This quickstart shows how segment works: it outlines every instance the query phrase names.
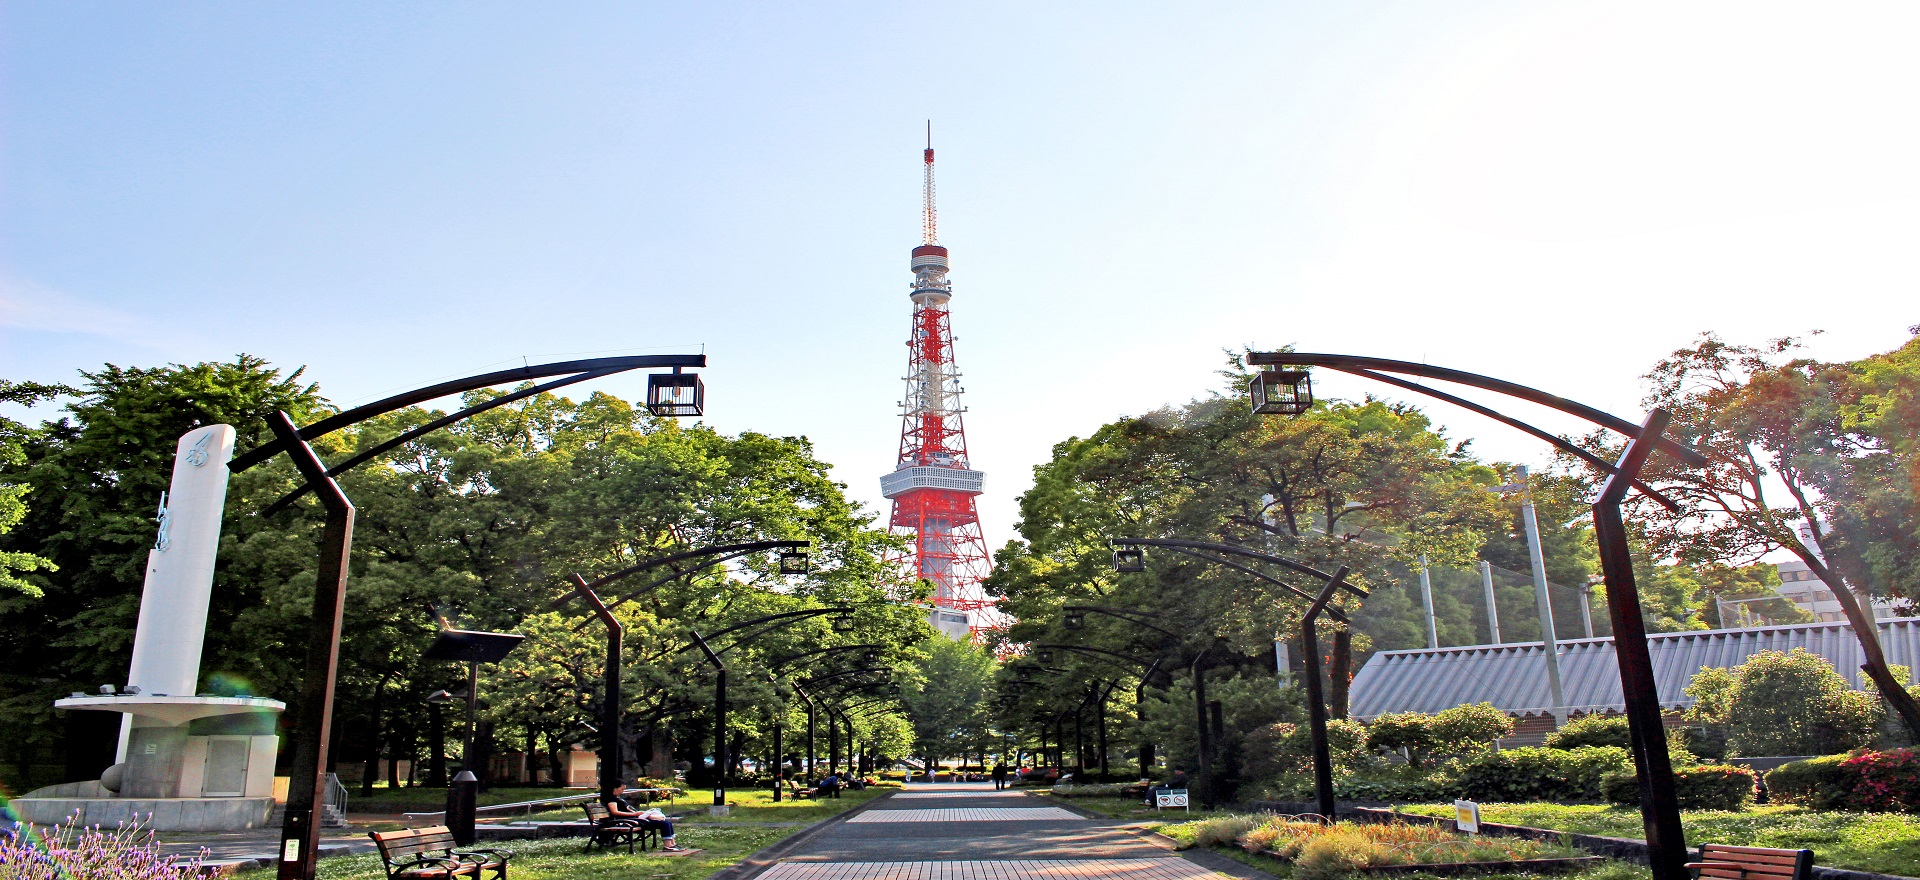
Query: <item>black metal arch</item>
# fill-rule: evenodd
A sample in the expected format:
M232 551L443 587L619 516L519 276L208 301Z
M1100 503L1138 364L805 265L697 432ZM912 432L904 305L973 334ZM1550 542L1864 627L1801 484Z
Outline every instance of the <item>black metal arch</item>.
M301 440L311 440L373 417L429 400L509 382L539 379L563 374L596 372L603 375L650 367L698 368L706 366L706 356L679 354L606 357L552 363L508 369L449 381L406 392L341 412L298 429L297 434ZM286 440L276 439L232 459L227 466L235 473L242 472L267 460L288 448Z
M1279 565L1295 572L1325 581L1333 577L1328 573L1301 562L1235 545L1179 539L1158 539L1122 538L1111 541L1114 546L1151 546L1178 550L1183 549L1204 550L1241 556ZM1338 586L1362 598L1368 596L1367 591L1343 581ZM1279 584L1310 601L1313 597L1284 584ZM1221 560L1208 560L1225 564L1231 564Z
M777 670L791 662L808 657L860 649L881 650L886 646L877 643L866 643L830 647L792 654L773 661L767 664L768 670Z

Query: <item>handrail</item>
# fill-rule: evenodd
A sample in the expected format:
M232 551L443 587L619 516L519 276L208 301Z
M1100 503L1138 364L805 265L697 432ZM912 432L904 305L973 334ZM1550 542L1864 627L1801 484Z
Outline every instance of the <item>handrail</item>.
M556 798L513 803L479 806L475 808L476 814L487 811L568 803L592 799L598 796L595 792ZM426 812L406 812L401 814L403 819L434 817L445 817L445 810Z

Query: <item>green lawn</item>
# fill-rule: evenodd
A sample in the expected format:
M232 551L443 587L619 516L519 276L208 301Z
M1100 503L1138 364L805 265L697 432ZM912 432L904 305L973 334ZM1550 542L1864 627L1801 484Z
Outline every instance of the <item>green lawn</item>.
M1816 865L1909 876L1920 875L1920 816L1889 813L1855 813L1813 810L1796 806L1761 806L1740 812L1688 811L1681 814L1689 845L1712 843L1814 850ZM1535 804L1482 804L1482 817L1490 822L1617 837L1644 837L1638 808L1591 805ZM1407 813L1452 816L1452 805L1397 806Z
M681 830L678 835L680 845L704 851L688 856L667 857L654 853L628 855L624 851L583 853L584 839L572 838L484 843L479 845L515 851L509 876L523 880L596 880L600 878L637 878L641 880L699 880L801 829L754 826L711 826ZM318 876L324 880L384 880L385 876L377 854L322 859L318 864ZM271 877L272 868L261 868L238 875L246 878Z
M691 812L676 823L679 844L703 851L690 856L667 857L654 853L628 855L624 852L583 854L585 838L484 842L476 845L515 851L509 876L526 880L593 880L619 877L640 880L699 880L804 829L813 823L893 791L896 787L878 787L859 792L845 792L840 799L772 803L769 790L729 790L731 815L724 818L707 816L706 805L683 798L674 806L661 805L671 813ZM378 854L323 859L318 863L321 880L385 880ZM272 869L257 869L240 875L249 878L266 877Z
M1048 799L1071 805L1112 818L1164 822L1181 822L1229 814L1224 811L1212 811L1196 808L1189 813L1178 809L1158 810L1144 805L1140 799L1112 796L1100 796L1060 798L1047 794ZM1046 790L1035 790L1041 794Z

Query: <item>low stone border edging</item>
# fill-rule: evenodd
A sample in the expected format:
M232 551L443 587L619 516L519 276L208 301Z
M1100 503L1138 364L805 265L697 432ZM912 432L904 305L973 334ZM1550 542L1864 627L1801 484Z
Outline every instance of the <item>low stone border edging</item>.
M1063 809L1089 819L1116 823L1116 827L1164 848L1174 855L1214 872L1243 880L1278 880L1277 876L1223 855L1201 848L1180 849L1180 842L1159 832L1136 827L1137 822L1124 822L1072 804L1069 798L1047 797L1035 792L1026 792L1029 796L1040 797Z
M740 862L711 874L706 880L746 880L772 866L787 854L833 825L844 821L890 799L898 791L889 791L885 795L874 798L858 806L821 820L813 825L745 857Z
M1569 844L1592 853L1644 866L1648 864L1647 844L1641 839L1608 837L1547 829L1483 822L1479 825L1483 833L1528 839L1553 841L1566 840ZM1915 878L1815 865L1811 871L1815 880L1917 880ZM1415 824L1443 825L1453 823L1451 819L1398 812L1387 808L1363 808L1355 809L1355 814L1380 820L1391 818ZM1689 857L1697 856L1697 849L1689 849Z

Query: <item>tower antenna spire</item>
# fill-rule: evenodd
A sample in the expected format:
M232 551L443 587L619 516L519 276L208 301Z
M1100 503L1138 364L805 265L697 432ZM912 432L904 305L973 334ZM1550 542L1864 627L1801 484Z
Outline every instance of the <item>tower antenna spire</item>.
M912 249L910 298L913 306L900 446L894 470L881 478L882 494L893 503L889 532L910 539L910 546L888 555L889 562L934 586L929 621L950 637L963 638L1006 623L980 585L992 567L981 530L975 498L983 492L984 474L970 467L963 423L960 376L955 362L949 308L953 290L948 279L948 249L937 243L933 153L928 122L928 143L924 152L923 243Z
M929 245L937 244L937 214L935 202L934 151L931 145L931 124L929 119L927 125L927 146L924 152L923 215L923 244Z

